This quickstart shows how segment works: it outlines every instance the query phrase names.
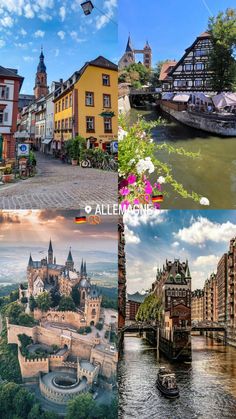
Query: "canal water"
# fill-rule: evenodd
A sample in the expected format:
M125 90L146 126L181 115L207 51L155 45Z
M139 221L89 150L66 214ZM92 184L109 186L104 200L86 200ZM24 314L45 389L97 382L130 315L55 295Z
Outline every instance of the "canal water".
M167 359L161 357L158 363L155 350L143 339L133 336L125 336L124 341L124 347L119 366L119 391L120 395L119 402L120 408L119 419L159 419L192 419L196 418L209 419L236 418L236 348L222 346L222 345L204 337L196 336L192 337L192 363L170 364ZM175 372L180 392L180 397L174 400L170 400L164 397L155 386L156 377L159 365L166 366Z
M165 142L177 147L182 147L187 151L200 153L200 157L194 159L163 152L159 154L161 160L169 164L172 168L175 179L179 182L183 184L188 191L195 191L200 195L208 198L210 202L210 207L203 207L211 209L236 209L236 138L221 138L186 126L180 123L168 115L162 114L152 107L148 110L141 110L131 109L130 116L131 121L135 121L140 114L148 120L155 120L161 116L165 118L165 125L162 124L154 129L152 136L157 143L161 143ZM167 192L162 208L186 209L204 209L201 205L189 199L184 199L176 195L171 188L165 186L165 192Z

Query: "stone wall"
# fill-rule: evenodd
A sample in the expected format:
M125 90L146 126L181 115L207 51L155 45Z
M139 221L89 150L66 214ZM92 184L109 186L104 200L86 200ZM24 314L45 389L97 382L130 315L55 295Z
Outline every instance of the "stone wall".
M77 376L80 381L83 377L86 377L87 379L88 385L92 385L95 380L97 377L99 373L100 367L100 365L96 365L93 371L90 371L82 367L82 366L79 360L78 361Z
M21 334L25 334L28 336L32 337L33 341L35 342L37 338L36 335L36 327L28 327L16 325L13 325L9 323L8 319L6 319L7 329L7 333L8 343L11 344L18 344L18 335Z
M113 352L107 351L107 352L99 350L98 348L94 347L91 352L90 362L94 364L98 364L100 365L100 369L99 374L100 374L107 378L116 377L117 371L118 354L117 352Z
M40 320L43 322L49 322L70 324L72 326L76 328L82 327L86 325L84 321L83 322L84 317L82 313L75 312L71 311L62 311L50 310L46 312L42 312L41 310L35 308L34 313L34 317L36 320Z
M49 372L49 359L47 358L41 358L30 360L27 359L23 357L21 353L20 348L18 348L18 358L20 366L22 378L23 379L34 377L39 375L40 372L47 373Z

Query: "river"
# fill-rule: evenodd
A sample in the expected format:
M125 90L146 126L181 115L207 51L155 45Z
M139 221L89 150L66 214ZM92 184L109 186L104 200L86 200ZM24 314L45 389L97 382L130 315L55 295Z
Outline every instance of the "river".
M120 419L159 419L191 419L195 418L210 419L236 418L236 348L222 346L222 345L204 337L196 336L192 337L192 363L172 364L165 358L161 357L159 363L156 357L156 350L143 339L133 336L124 336L124 350L120 360L119 369ZM166 399L155 386L156 377L158 368L160 364L168 366L171 370L175 372L180 392L180 398L173 400Z
M200 195L208 198L210 202L210 209L236 209L236 138L221 138L186 126L182 124L165 114L164 116L166 123L159 126L154 129L152 135L153 139L158 143L165 142L177 147L184 147L186 151L196 152L200 152L200 157L195 160L174 154L160 153L161 160L171 165L175 179L179 182L183 184L188 191L195 191ZM162 208L187 209L200 209L204 208L190 199L184 199L176 195L169 187L165 187L165 191L169 194L165 198ZM132 122L136 119L138 115L142 115L148 120L155 120L161 115L154 107L149 110L140 110L132 109L130 115Z

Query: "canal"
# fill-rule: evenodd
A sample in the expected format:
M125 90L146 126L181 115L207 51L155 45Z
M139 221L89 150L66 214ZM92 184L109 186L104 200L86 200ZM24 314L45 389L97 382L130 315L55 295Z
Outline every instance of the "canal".
M130 120L135 121L138 115L142 115L146 120L155 120L161 116L165 118L165 125L161 124L153 130L152 137L157 143L161 143L165 142L177 147L182 147L187 151L200 153L200 157L195 159L180 156L163 152L159 154L161 160L169 164L172 168L175 179L179 182L183 184L188 191L195 191L200 195L208 198L210 202L210 209L236 209L236 138L222 138L185 126L169 116L162 114L152 107L146 110L140 110L132 109L130 113ZM190 199L184 199L178 196L169 188L165 186L165 192L167 192L162 208L185 209L198 209L203 208L200 204L196 203Z
M195 418L210 419L236 418L236 349L231 347L222 345L204 337L196 336L192 337L192 363L170 364L167 359L161 357L158 363L155 350L143 339L133 336L124 336L124 347L119 366L119 391L120 395L119 402L120 408L119 419L138 419L191 419ZM155 386L159 364L167 366L175 373L180 392L180 398L173 400L166 399Z

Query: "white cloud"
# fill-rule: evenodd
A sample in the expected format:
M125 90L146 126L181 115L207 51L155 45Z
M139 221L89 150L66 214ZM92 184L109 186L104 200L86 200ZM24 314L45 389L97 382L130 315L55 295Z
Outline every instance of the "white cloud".
M28 48L28 44L26 43L14 43L14 44L17 48L26 49Z
M29 3L25 5L24 8L24 14L26 18L30 18L28 19L34 18L35 13L34 12L30 4Z
M139 239L138 235L135 235L135 233L133 231L128 228L128 226L125 226L125 240L127 244L139 244L140 242L140 237Z
M208 240L219 243L220 242L225 241L225 242L229 241L232 237L236 235L236 224L234 224L229 221L221 224L216 222L211 221L204 217L199 217L196 219L192 218L190 226L179 230L177 233L173 233L174 237L190 244L194 244L201 245Z
M45 17L46 15L45 11L48 9L52 9L54 5L54 0L1 0L0 4L1 4L0 14L3 12L14 14L18 16L24 16L29 19L34 18L35 14L41 19L40 15Z
M216 269L216 267L219 261L219 256L213 255L206 255L202 256L198 256L192 263L193 266L198 267L204 268L206 266L212 266L212 269L213 267L215 271Z
M170 245L174 248L178 247L179 246L179 242L176 241L174 242Z
M60 18L61 16L61 18L62 23L65 19L66 15L66 10L64 6L62 6L61 8L60 6L59 13Z
M114 14L114 10L117 6L117 0L105 0L103 5L103 9L105 14L96 17L96 28L99 30L105 26L113 18Z
M59 51L60 53L59 49L56 49L55 52L55 57L58 57L59 55Z
M71 38L77 42L80 43L85 42L85 39L81 38L79 38L78 33L75 31L71 31L70 34Z
M4 40L0 39L0 48L4 47L6 44Z
M21 28L21 30L19 32L23 37L27 35L27 31L23 28Z
M45 34L45 32L41 30L37 30L34 34L35 37L38 38L43 38Z
M62 31L57 32L57 34L60 38L62 41L65 37L65 32L61 30Z
M52 20L52 16L44 12L45 13L41 13L38 15L39 19L45 22Z
M35 60L34 59L32 56L23 56L23 60L27 62L31 62Z
M166 221L167 210L156 210L151 212L151 214L147 214L147 212L140 215L135 212L136 211L132 212L130 211L125 213L123 218L126 225L131 225L129 226L135 227L139 226L142 224L149 224L152 226L159 224Z
M6 16L0 19L0 25L1 25L6 28L8 27L12 27L14 23L14 22L13 18L9 16Z

